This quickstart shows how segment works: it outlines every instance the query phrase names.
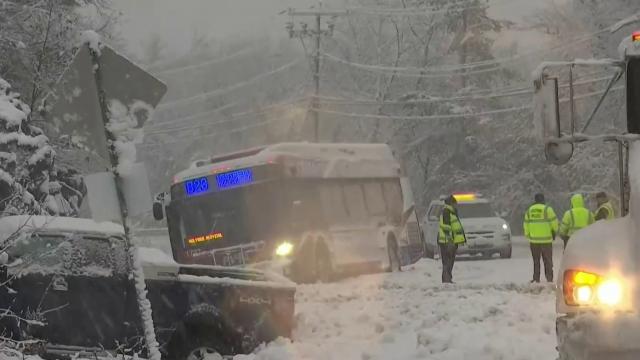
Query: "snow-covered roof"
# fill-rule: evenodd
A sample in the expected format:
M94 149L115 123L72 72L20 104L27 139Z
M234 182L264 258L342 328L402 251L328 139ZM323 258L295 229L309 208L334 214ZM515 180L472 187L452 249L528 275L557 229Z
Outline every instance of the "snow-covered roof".
M118 235L123 234L123 229L121 225L109 222L99 222L89 219L85 219L64 217L44 216L17 215L0 218L0 239L17 232L51 231L58 232L98 233L112 235Z
M200 166L193 166L177 174L174 178L174 183L219 172L220 169L229 170L278 162L286 165L299 167L298 177L397 177L400 173L400 165L387 144L329 143L279 143L259 148L247 155L243 155L246 151L235 157L231 154L216 157L225 160L217 161L215 157L207 164Z

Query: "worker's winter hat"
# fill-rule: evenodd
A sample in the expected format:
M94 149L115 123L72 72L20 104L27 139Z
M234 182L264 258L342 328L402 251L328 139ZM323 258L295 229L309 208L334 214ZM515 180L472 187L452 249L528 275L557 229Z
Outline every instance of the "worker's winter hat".
M444 199L445 204L452 206L457 204L457 201L454 195L451 195Z
M596 199L607 199L607 194L604 192L598 192L596 195Z
M543 194L541 193L536 193L534 197L534 201L540 203L541 203L545 201L545 198Z

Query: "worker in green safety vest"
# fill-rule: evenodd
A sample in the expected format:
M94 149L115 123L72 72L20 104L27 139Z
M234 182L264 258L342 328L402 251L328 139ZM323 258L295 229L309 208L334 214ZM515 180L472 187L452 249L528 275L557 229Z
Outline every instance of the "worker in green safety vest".
M560 225L559 232L560 237L563 239L565 249L571 236L577 231L594 223L594 217L590 210L585 207L584 198L581 194L574 194L571 198L571 209L565 212Z
M453 283L452 278L452 273L457 250L459 245L466 243L466 238L463 227L458 215L457 208L457 201L452 194L444 200L444 207L440 217L438 239L443 268L442 271L442 283Z
M529 240L533 263L533 278L531 282L540 282L540 259L543 259L546 281L553 282L553 251L552 244L558 231L558 221L555 213L552 207L548 206L545 202L545 198L543 194L539 193L534 196L534 204L529 207L525 214L523 226L525 237Z
M596 196L597 206L598 206L594 217L595 221L604 220L610 220L615 218L615 213L614 208L608 198L607 194L604 192L599 192Z

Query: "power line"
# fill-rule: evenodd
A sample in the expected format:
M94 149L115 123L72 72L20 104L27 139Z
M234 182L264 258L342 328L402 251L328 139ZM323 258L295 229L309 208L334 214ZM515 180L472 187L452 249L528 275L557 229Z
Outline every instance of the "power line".
M166 125L164 124L173 125L180 125L176 122L181 122L188 121L200 118L204 116L213 114L235 106L239 103L237 102L232 102L215 108L210 110L203 111L198 113L176 119L167 120L158 122L152 122L151 125L155 127L157 125Z
M192 96L187 97L159 104L156 109L165 109L171 106L177 106L196 101L203 101L214 97L223 95L259 81L270 76L289 69L302 62L303 59L298 59L270 71L262 73L254 77L247 80L224 88L211 91Z
M373 114L351 113L331 110L315 109L314 110L324 113L338 115L348 117L394 120L440 120L464 118L479 116L486 116L495 114L499 114L507 112L514 112L532 109L532 105L526 105L524 106L489 111L477 113L465 113L457 114L435 115L419 116L405 115L383 115Z
M340 58L324 52L323 57L329 60L356 68L378 73L387 74L391 74L402 77L421 78L436 78L451 77L454 71L442 72L422 71L419 73L409 73L406 71L413 68L392 67L372 65L357 63ZM455 75L460 75L464 76L488 73L497 71L503 68L502 66L497 66L486 69L465 71L465 72L459 72L460 71L465 69L463 68L457 69L458 73Z
M460 1L447 4L445 7L414 7L410 8L406 7L400 8L370 7L357 7L347 8L348 15L355 14L387 16L428 16L456 12L461 12L466 10L479 9L483 9L487 8L491 5L498 3L508 1L506 0L493 1L495 2L492 4L488 4L465 6L463 5L471 5L472 1Z
M501 92L500 89L488 89L495 92L483 95L470 94L472 95L457 95L439 96L427 99L401 100L394 100L380 101L373 99L354 99L320 96L318 97L323 103L341 105L398 105L421 104L436 103L458 101L469 101L509 97L513 97L527 95L533 95L533 90L529 87L522 87L518 88L506 88L506 92ZM574 86L584 85L599 82L606 80L610 80L610 77L600 77L574 82ZM561 84L559 88L567 88L570 84ZM486 93L484 90L479 94Z
M406 154L410 150L416 146L428 139L432 135L427 135L413 140L407 144L403 152ZM576 100L580 100L598 95L604 94L607 91L603 90L602 91L598 91L584 94L574 97L574 101ZM620 91L625 89L624 85L610 89L610 92ZM559 99L559 103L565 103L571 100L568 98Z
M307 98L303 97L295 100L283 103L274 104L263 107L257 111L251 111L233 114L231 114L229 119L221 120L204 124L193 125L157 130L153 131L145 132L145 135L151 135L173 133L177 131L181 131L205 128L210 126L223 124L232 122L237 120L248 115L257 115L265 113L269 110L278 107L290 105L293 105ZM185 119L200 116L203 114L197 114L186 118L174 120L177 121L182 121ZM213 109L217 111L217 109Z
M326 113L348 117L368 118L375 119L404 120L440 120L464 118L480 116L485 116L511 112L515 112L532 109L533 105L529 104L523 106L492 110L483 112L473 113L448 114L440 115L413 116L411 115L386 115L372 114L352 113L332 110L314 109L314 110ZM573 97L575 101L603 94L605 90L600 90ZM611 89L610 91L619 91L624 89L624 86L619 86ZM569 98L563 98L558 101L564 103L570 101Z
M325 53L324 56L330 60L354 67L373 72L384 74L395 74L396 76L415 77L438 77L451 76L453 72L457 75L477 74L501 70L505 63L516 61L532 55L546 54L561 49L573 46L590 40L594 37L603 33L610 31L611 26L604 29L588 34L580 36L563 43L542 51L535 50L508 57L464 64L453 66L431 67L422 68L416 67L399 67L379 65L374 65L358 63L343 59L331 54ZM468 72L461 72L459 71L489 66L495 66L492 68L479 70Z
M220 136L238 132L241 132L255 128L261 127L277 121L282 120L281 118L274 118L238 128L233 129L220 132L216 132L208 135L193 137L186 137L175 141L158 143L156 144L143 144L138 146L142 148L151 147L164 146L182 143L186 141L191 141Z
M168 75L187 71L228 61L255 51L257 50L249 46L249 48L244 49L226 56L221 57L212 59L207 61L195 64L178 67L171 68L163 70L157 72L156 75Z

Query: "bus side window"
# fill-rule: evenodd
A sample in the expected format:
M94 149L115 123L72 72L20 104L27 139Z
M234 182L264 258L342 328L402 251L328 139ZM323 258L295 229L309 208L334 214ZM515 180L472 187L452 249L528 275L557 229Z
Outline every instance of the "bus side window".
M349 218L349 214L345 199L342 191L342 187L339 183L336 182L332 183L325 183L320 186L321 191L321 199L323 206L324 213L330 224L337 224L343 222Z
M434 205L429 209L428 216L429 221L439 221L439 219L442 209L442 205Z
M381 182L377 181L369 181L363 184L364 191L365 201L369 215L374 216L384 216L387 212L388 207L384 197L383 187Z
M399 180L390 180L383 183L384 196L386 200L387 206L388 216L392 219L399 221L402 215L403 211L403 200L402 191L400 185Z
M343 187L343 191L345 198L347 202L347 206L349 210L350 220L357 222L361 222L365 221L367 217L367 213L362 186L361 183L350 182L346 182Z

